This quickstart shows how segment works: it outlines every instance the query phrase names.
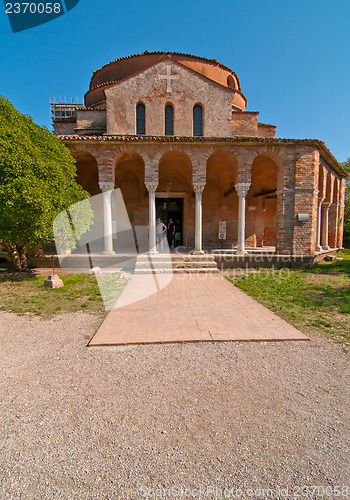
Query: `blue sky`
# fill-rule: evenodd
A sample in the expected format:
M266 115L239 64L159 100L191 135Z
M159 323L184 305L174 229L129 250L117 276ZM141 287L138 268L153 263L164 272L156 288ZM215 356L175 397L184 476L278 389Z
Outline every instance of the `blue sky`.
M240 79L242 90L248 100L247 110L260 111L259 121L277 125L277 136L289 138L315 138L323 140L339 161L344 161L350 154L350 0L234 0L210 2L206 0L139 1L129 2L114 0L80 0L77 6L65 15L46 24L29 30L13 34L4 7L0 4L0 33L1 53L0 94L5 95L19 111L31 115L37 123L50 128L49 100L51 96L82 99L88 87L92 71L117 58L147 50L163 50L183 52L216 59L234 70Z

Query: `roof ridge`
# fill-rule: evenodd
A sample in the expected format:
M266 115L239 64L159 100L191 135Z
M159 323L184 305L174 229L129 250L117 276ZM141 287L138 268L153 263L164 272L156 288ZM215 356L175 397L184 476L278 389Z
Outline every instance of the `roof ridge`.
M170 58L174 64L177 64L183 68L196 74L203 78L204 78L222 87L238 94L244 99L247 104L247 99L240 88L236 89L237 88L226 87L220 83L201 73L185 65L181 62L174 60ZM85 95L85 96L91 92L99 88L103 88L113 84L117 84L137 75L155 66L161 62L159 61L151 64L150 65L136 71L136 72L129 75L119 80L114 80L106 82L96 85L88 90ZM239 80L237 76L238 85L239 84ZM235 74L231 69L230 71Z
M94 76L97 72L113 63L123 60L129 59L135 57L146 55L176 55L189 57L213 63L215 63L219 66L230 71L237 77L236 73L229 67L221 63L214 58L210 59L202 56L198 56L191 54L179 52L167 51L153 51L151 52L146 50L142 53L138 53L129 55L118 58L105 64L96 70L92 71Z

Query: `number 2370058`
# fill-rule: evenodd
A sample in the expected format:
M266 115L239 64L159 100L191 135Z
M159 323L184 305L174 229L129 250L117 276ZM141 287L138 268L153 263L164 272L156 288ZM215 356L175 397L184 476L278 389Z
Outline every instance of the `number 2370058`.
M50 14L52 13L57 14L61 13L62 7L60 3L41 3L19 2L14 3L6 3L5 6L7 14Z

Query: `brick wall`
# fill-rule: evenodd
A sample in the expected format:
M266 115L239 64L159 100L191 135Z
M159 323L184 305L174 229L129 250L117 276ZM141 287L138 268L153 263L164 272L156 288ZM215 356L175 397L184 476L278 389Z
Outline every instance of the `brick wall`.
M85 134L90 130L99 131L102 135L106 130L106 110L79 110L78 108L77 113L77 124L76 122L77 133Z
M146 106L146 135L161 136L165 134L164 125L164 111L166 104L172 104L174 111L174 135L183 136L193 136L193 106L198 103L203 106L203 136L232 136L231 120L232 108L232 92L196 73L173 62L160 62L160 63L116 85L106 89L107 107L107 134L136 134L136 106L140 101ZM171 92L167 92L167 81L159 77L166 74L169 67L173 76L178 78L171 81Z

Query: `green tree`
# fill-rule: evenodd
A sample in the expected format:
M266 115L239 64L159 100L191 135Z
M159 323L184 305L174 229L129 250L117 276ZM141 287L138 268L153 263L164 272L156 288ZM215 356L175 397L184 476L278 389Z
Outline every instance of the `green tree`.
M350 243L350 178L349 176L346 180L345 197L345 202L344 223L344 242ZM350 158L346 159L342 164L346 171L350 173Z
M66 147L60 140L44 127L37 126L31 117L19 113L5 97L0 96L0 243L7 251L17 270L27 269L26 248L53 239L53 221L61 211L89 196L75 181L76 175L75 161ZM76 236L80 237L92 224L92 211L89 203L85 203L83 213L80 214L80 223L74 227Z

